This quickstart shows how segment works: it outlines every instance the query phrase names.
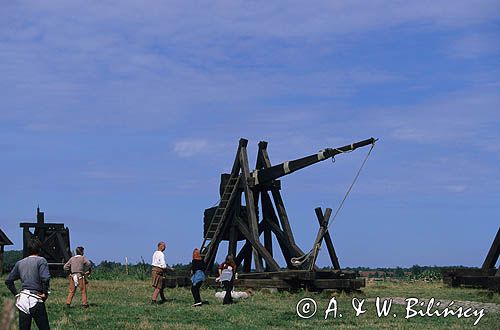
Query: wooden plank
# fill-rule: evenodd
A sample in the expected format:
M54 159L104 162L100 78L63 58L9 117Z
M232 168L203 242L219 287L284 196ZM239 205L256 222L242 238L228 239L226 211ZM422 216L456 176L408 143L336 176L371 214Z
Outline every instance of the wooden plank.
M366 283L364 279L323 279L321 280L317 280L311 281L311 285L310 289L313 288L325 290L323 289L341 289L358 290L361 288L366 286Z
M64 229L64 224L62 223L46 223L42 224L34 223L20 223L20 227L23 228L36 228L49 229L54 229L52 230L60 229L58 230Z
M272 240L271 231L268 226L265 226L264 233L264 246L269 253L272 258L273 256L273 249ZM269 265L266 261L266 271L268 271L270 270Z
M254 237L251 233L249 228L238 218L236 218L236 222L241 233L245 236L252 246L254 250L256 250L258 254L262 255L263 257L269 265L270 270L274 271L279 269L279 266L262 244L257 240L255 242ZM260 270L256 269L258 272L263 270L261 266ZM255 253L254 256L255 258Z
M291 227L288 218L282 197L278 189L271 189L271 191L276 207L278 215L284 234L290 245L296 245ZM267 142L263 141L262 140L263 144L259 143L259 154L261 157L263 165L262 168L268 168L272 166L268 153L267 148Z
M248 184L248 182L251 178L249 169L247 151L245 145L240 148L239 158L240 166L242 171L242 175L246 205L246 207L248 218L249 232L248 234L251 238L253 249L253 254L256 271L262 271L263 269L262 263L260 262L260 258L259 253L261 253L256 246L256 244L259 240L258 229L258 222L256 213L254 195ZM268 260L270 256L264 257L266 261L273 262Z
M331 215L331 209L327 208L324 216L320 207L315 209L318 218L320 221L320 227L317 234L316 238L313 244L312 253L309 262L308 269L312 270L316 262L323 238L324 233L327 231L327 227L330 215Z
M477 288L489 289L491 290L500 291L500 276L459 276L454 278L452 284L454 286L459 286Z
M480 268L444 268L446 269L442 269L441 274L442 272L443 277L466 276L494 276L496 272L496 269L492 269L484 270Z
M230 254L234 256L236 255L237 245L237 228L235 224L233 223L231 224L230 225L228 250L228 254Z
M487 255L484 262L481 269L485 270L495 268L497 262L500 255L500 226Z
M339 270L341 269L340 266L332 241L328 228L327 229L324 234L324 239L326 247L327 245L327 250L329 254L332 265L334 269ZM326 216L323 215L320 208L315 209L315 210L319 224L321 225L324 220ZM330 210L330 215L331 213L331 208ZM328 227L328 224L325 226ZM329 214L328 219L330 216Z

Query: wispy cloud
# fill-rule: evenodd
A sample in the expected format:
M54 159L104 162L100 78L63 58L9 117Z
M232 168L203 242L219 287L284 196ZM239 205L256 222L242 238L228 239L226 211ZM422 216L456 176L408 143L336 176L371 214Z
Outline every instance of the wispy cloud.
M500 51L500 44L497 42L500 38L500 34L496 34L488 32L484 33L467 34L458 39L450 46L449 53L451 57L467 59L473 59L484 56L498 55Z
M438 99L413 106L401 107L380 112L380 122L389 128L393 137L400 140L417 142L448 143L453 140L458 140L467 145L474 145L476 140L481 140L483 135L492 133L489 127L500 125L500 118L497 107L500 103L500 95L498 91L487 88L467 90L440 95Z
M209 151L209 142L204 139L186 139L188 140L183 140L175 142L174 147L174 152L180 157L189 157L201 154L208 153Z

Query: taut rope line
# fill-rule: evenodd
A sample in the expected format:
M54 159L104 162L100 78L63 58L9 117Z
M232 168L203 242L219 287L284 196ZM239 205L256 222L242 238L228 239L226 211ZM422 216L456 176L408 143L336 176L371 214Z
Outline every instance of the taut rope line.
M337 208L326 230L319 241L320 242L328 231L330 227L339 213L351 191L354 185L358 179L362 170L366 163L375 145L376 140L375 140L365 157L352 182L350 186L340 204ZM297 257L291 258L291 263L295 266L299 266L303 264L313 253L319 249L319 242L307 253L301 256Z

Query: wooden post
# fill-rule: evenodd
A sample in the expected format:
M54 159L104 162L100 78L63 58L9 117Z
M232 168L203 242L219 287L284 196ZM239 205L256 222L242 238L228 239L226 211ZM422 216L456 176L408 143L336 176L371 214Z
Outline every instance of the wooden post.
M490 248L486 258L482 266L482 270L486 271L490 269L495 268L495 266L498 260L500 253L500 226L499 228L496 235L494 240Z
M320 227L316 238L313 247L313 251L309 265L309 270L312 270L315 265L317 258L325 232L328 230L328 224L329 220L332 210L329 208L327 208L324 215L323 214L321 208L316 208L315 211L317 215L320 220Z
M129 275L128 262L128 258L126 255L125 260L125 271L126 275Z
M233 257L236 256L237 244L237 234L238 234L236 225L235 223L231 223L230 226L229 236L228 253L229 254L233 255Z
M271 191L276 207L279 219L284 232L287 239L291 245L296 245L291 228L287 215L283 200L280 193L278 189L271 189ZM267 168L271 167L271 164L267 149L267 142L262 141L259 144L259 154L262 164L262 168Z
M246 151L246 145L240 148L240 164L242 172L242 176L244 186L244 190L248 220L249 227L251 239L255 242L259 241L258 230L258 224L256 212L255 207L255 202L253 192L248 185L248 181L251 180L248 162L247 149ZM256 271L259 272L263 271L263 267L260 261L259 253L253 245L253 254Z
M335 270L340 270L340 265L332 241L328 228L327 229L324 235L325 245L326 243L327 248L332 264L332 265ZM316 208L315 210L319 224L322 226L322 224L327 216L327 214L323 215L321 208ZM330 210L330 214L328 214L328 219L327 223L328 223L331 212L331 208ZM328 225L325 226L328 227Z

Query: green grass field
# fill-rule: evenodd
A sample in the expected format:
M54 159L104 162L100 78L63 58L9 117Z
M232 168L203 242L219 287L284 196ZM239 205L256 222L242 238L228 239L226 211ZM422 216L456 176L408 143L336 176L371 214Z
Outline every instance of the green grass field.
M162 305L154 306L149 305L151 290L148 281L127 281L91 280L89 287L89 298L90 308L84 309L79 306L79 293L75 296L74 307L67 309L65 303L68 282L64 279L56 279L51 282L51 295L47 303L50 322L53 329L233 329L242 327L252 329L308 328L312 329L337 327L348 329L377 329L381 328L400 329L500 329L500 295L481 290L448 288L438 282L433 283L417 282L384 282L370 283L362 292L351 294L316 293L302 292L293 294L286 292L272 293L264 291L258 291L250 298L232 305L224 305L214 297L214 289L202 289L202 298L209 303L199 308L191 308L192 298L189 288L166 289L166 294L170 301ZM458 319L454 317L416 317L405 320L405 305L393 305L390 316L378 318L375 311L375 303L367 299L378 297L409 297L445 299L459 301L473 301L472 305L482 303L486 303L496 307L497 312L487 311L477 326L473 326L476 317ZM313 298L317 303L317 313L309 319L300 319L296 313L296 303L304 297ZM342 313L343 317L333 318L333 312L325 321L324 313L332 296L335 296L338 303L338 314ZM368 300L363 304L367 311L357 318L351 306L352 297ZM12 298L5 286L0 285L0 298L1 302ZM17 323L13 323L13 329L17 329Z

